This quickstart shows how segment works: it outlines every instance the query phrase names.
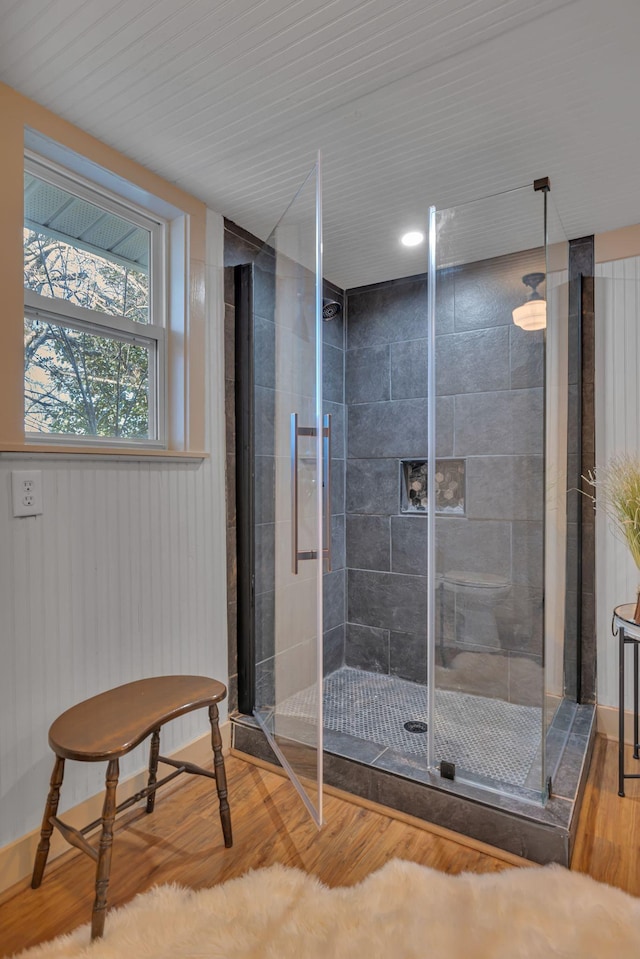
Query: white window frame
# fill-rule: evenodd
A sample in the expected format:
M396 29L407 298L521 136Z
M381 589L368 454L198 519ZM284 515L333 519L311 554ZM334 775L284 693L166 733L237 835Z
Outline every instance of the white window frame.
M61 298L46 297L24 287L24 313L27 318L37 318L71 329L139 344L150 349L149 378L149 438L102 437L89 434L52 433L25 430L25 441L36 446L45 444L115 448L167 448L167 364L167 306L169 225L166 220L100 185L30 150L25 150L25 171L150 232L149 270L150 274L148 323L141 323L82 307Z

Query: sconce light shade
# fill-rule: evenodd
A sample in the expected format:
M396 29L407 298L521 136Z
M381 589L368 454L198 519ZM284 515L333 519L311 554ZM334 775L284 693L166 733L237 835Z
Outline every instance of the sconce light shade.
M547 315L546 302L537 291L537 285L545 279L544 273L534 273L523 276L523 283L531 288L532 292L528 300L521 306L513 310L512 315L514 323L525 331L531 331L545 328Z

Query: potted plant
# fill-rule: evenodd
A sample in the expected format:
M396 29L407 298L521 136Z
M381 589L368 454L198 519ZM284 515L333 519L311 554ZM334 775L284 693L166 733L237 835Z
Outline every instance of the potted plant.
M629 549L637 569L640 573L640 459L627 454L621 454L611 458L603 467L598 467L582 478L595 490L593 494L588 493L594 504L594 508L602 509L610 520L615 533L623 540ZM640 585L639 585L633 621L640 623Z

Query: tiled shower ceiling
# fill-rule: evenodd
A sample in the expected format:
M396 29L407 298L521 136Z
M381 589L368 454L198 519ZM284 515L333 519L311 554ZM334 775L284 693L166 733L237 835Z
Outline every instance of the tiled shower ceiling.
M640 3L636 0L335 0L113 0L0 0L0 79L206 201L212 208L266 238L321 148L324 162L325 274L340 286L355 286L424 270L425 251L400 249L398 234L425 225L428 205L446 206L550 176L557 207L569 238L640 222L636 159L640 151L640 125L634 121L640 78ZM480 228L476 256L488 255Z

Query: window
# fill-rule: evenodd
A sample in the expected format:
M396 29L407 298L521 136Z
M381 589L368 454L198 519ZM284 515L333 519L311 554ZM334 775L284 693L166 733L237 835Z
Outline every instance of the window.
M92 444L165 446L166 319L165 315L167 223L107 191L30 153L25 160L24 189L24 424L26 437L82 443L89 436Z
M0 84L0 97L6 116L0 158L0 284L3 312L0 321L0 453L43 453L156 460L180 458L200 460L207 456L207 413L208 327L218 338L221 319L222 222L202 201ZM216 347L212 363L217 364L220 347Z

